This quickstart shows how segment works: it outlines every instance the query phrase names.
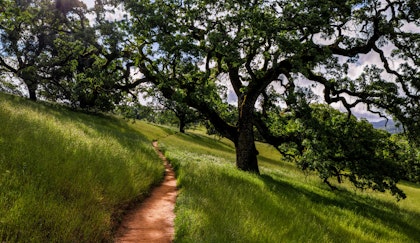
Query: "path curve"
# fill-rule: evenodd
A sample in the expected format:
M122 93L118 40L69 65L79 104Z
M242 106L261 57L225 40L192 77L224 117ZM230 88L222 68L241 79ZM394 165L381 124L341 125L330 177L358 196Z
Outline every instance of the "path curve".
M174 235L174 223L175 216L174 212L175 202L177 194L175 173L165 157L158 147L157 141L153 141L153 146L161 159L164 161L165 169L165 174L164 179L161 185L153 189L150 196L146 199L136 208L125 216L120 227L117 232L115 243L130 242L154 242L163 243L172 242Z

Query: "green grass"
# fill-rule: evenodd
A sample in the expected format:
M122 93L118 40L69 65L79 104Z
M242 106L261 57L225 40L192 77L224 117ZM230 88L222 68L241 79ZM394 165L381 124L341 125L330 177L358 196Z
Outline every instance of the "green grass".
M341 186L340 191L332 192L314 175L305 175L291 164L282 161L274 149L265 144L257 143L262 174L258 176L236 170L234 164L235 158L233 145L225 140L219 141L213 138L190 132L188 135L176 134L160 140L160 144L164 147L167 155L176 168L180 193L177 200L176 211L176 242L418 242L420 234L420 189L418 185L402 183L401 187L406 191L408 198L398 203L390 194L356 191L348 185Z
M145 197L152 185L157 183L162 179L163 171L162 163L150 145L151 140L139 132L141 125L137 124L137 129L126 122L112 117L73 112L64 108L47 104L34 103L17 97L0 94L0 242L89 242L112 241L114 227L120 219L123 209L132 203ZM155 129L156 133L166 134L163 130Z
M399 185L408 195L407 199L397 202L391 195L368 191L363 192L354 190L349 184L340 185L340 190L333 192L313 174L304 174L292 164L283 161L273 147L257 142L261 172L260 176L239 171L235 167L235 149L230 141L205 135L200 131L190 131L186 134L180 134L173 129L142 122L125 121L115 118L74 112L47 104L36 104L16 97L0 94L0 242L92 242L111 241L115 224L120 218L125 206L142 199L148 192L150 187L162 179L163 166L150 144L152 140L158 140L161 147L176 169L179 191L176 207L175 229L177 242L417 242L420 237L420 185L404 182Z

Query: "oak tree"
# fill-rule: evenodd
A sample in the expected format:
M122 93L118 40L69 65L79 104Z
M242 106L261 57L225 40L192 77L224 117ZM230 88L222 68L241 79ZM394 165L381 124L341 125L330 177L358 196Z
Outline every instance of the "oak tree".
M277 136L271 133L265 118L267 108L280 107L281 113L300 105L296 93L302 93L302 84L309 84L322 90L321 98L328 104L339 103L350 112L356 107L363 107L371 112L391 115L402 123L413 138L419 129L420 48L419 19L419 1L327 0L318 1L308 0L287 1L255 0L236 1L186 0L123 1L132 16L129 27L137 45L136 65L144 75L143 79L155 84L168 99L181 93L185 103L198 110L209 119L217 130L235 144L237 157L236 164L239 169L259 173L257 158L258 153L254 143L254 127L271 145L278 146L289 140L300 140L292 136ZM224 112L229 106L229 101L236 100L237 120L233 123L227 122ZM363 65L368 56L377 60L369 65ZM223 94L227 90L232 93Z
M30 99L36 100L39 89L42 84L56 81L59 77L53 72L60 68L67 59L57 59L57 53L56 40L71 33L74 26L80 23L82 24L86 21L83 12L87 7L78 0L68 1L74 3L73 7L63 12L56 5L53 1L45 0L37 0L17 1L5 0L2 4L2 10L0 13L0 71L12 74L13 78L17 78L23 82L27 88Z

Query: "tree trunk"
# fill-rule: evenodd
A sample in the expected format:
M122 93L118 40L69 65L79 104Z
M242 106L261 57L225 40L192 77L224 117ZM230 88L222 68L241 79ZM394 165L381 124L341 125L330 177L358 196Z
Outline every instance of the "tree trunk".
M28 85L29 99L35 101L37 100L36 89L37 89L37 85Z
M238 169L254 173L259 174L258 160L257 159L258 152L255 145L253 125L252 118L253 109L245 109L243 106L240 112L240 117L238 123L238 138L235 143L236 151L236 164Z
M258 162L257 158L258 152L255 146L255 143L253 139L253 134L248 132L240 132L237 144L235 145L236 149L236 165L238 169L254 173L259 174L259 169Z
M185 119L179 118L179 132L181 133L185 133L185 125L186 127Z
M27 67L22 69L18 71L18 75L23 81L27 87L29 95L29 99L35 101L37 100L36 90L38 89L38 80L36 76L35 68L31 66Z

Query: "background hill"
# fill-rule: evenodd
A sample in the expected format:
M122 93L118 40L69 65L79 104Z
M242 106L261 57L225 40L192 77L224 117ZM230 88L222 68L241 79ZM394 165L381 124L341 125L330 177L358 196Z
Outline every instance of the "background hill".
M396 124L393 120L389 119L391 120L382 120L374 122L371 122L374 128L379 129L385 130L393 134L399 133L403 132L403 129L400 127L396 126Z

